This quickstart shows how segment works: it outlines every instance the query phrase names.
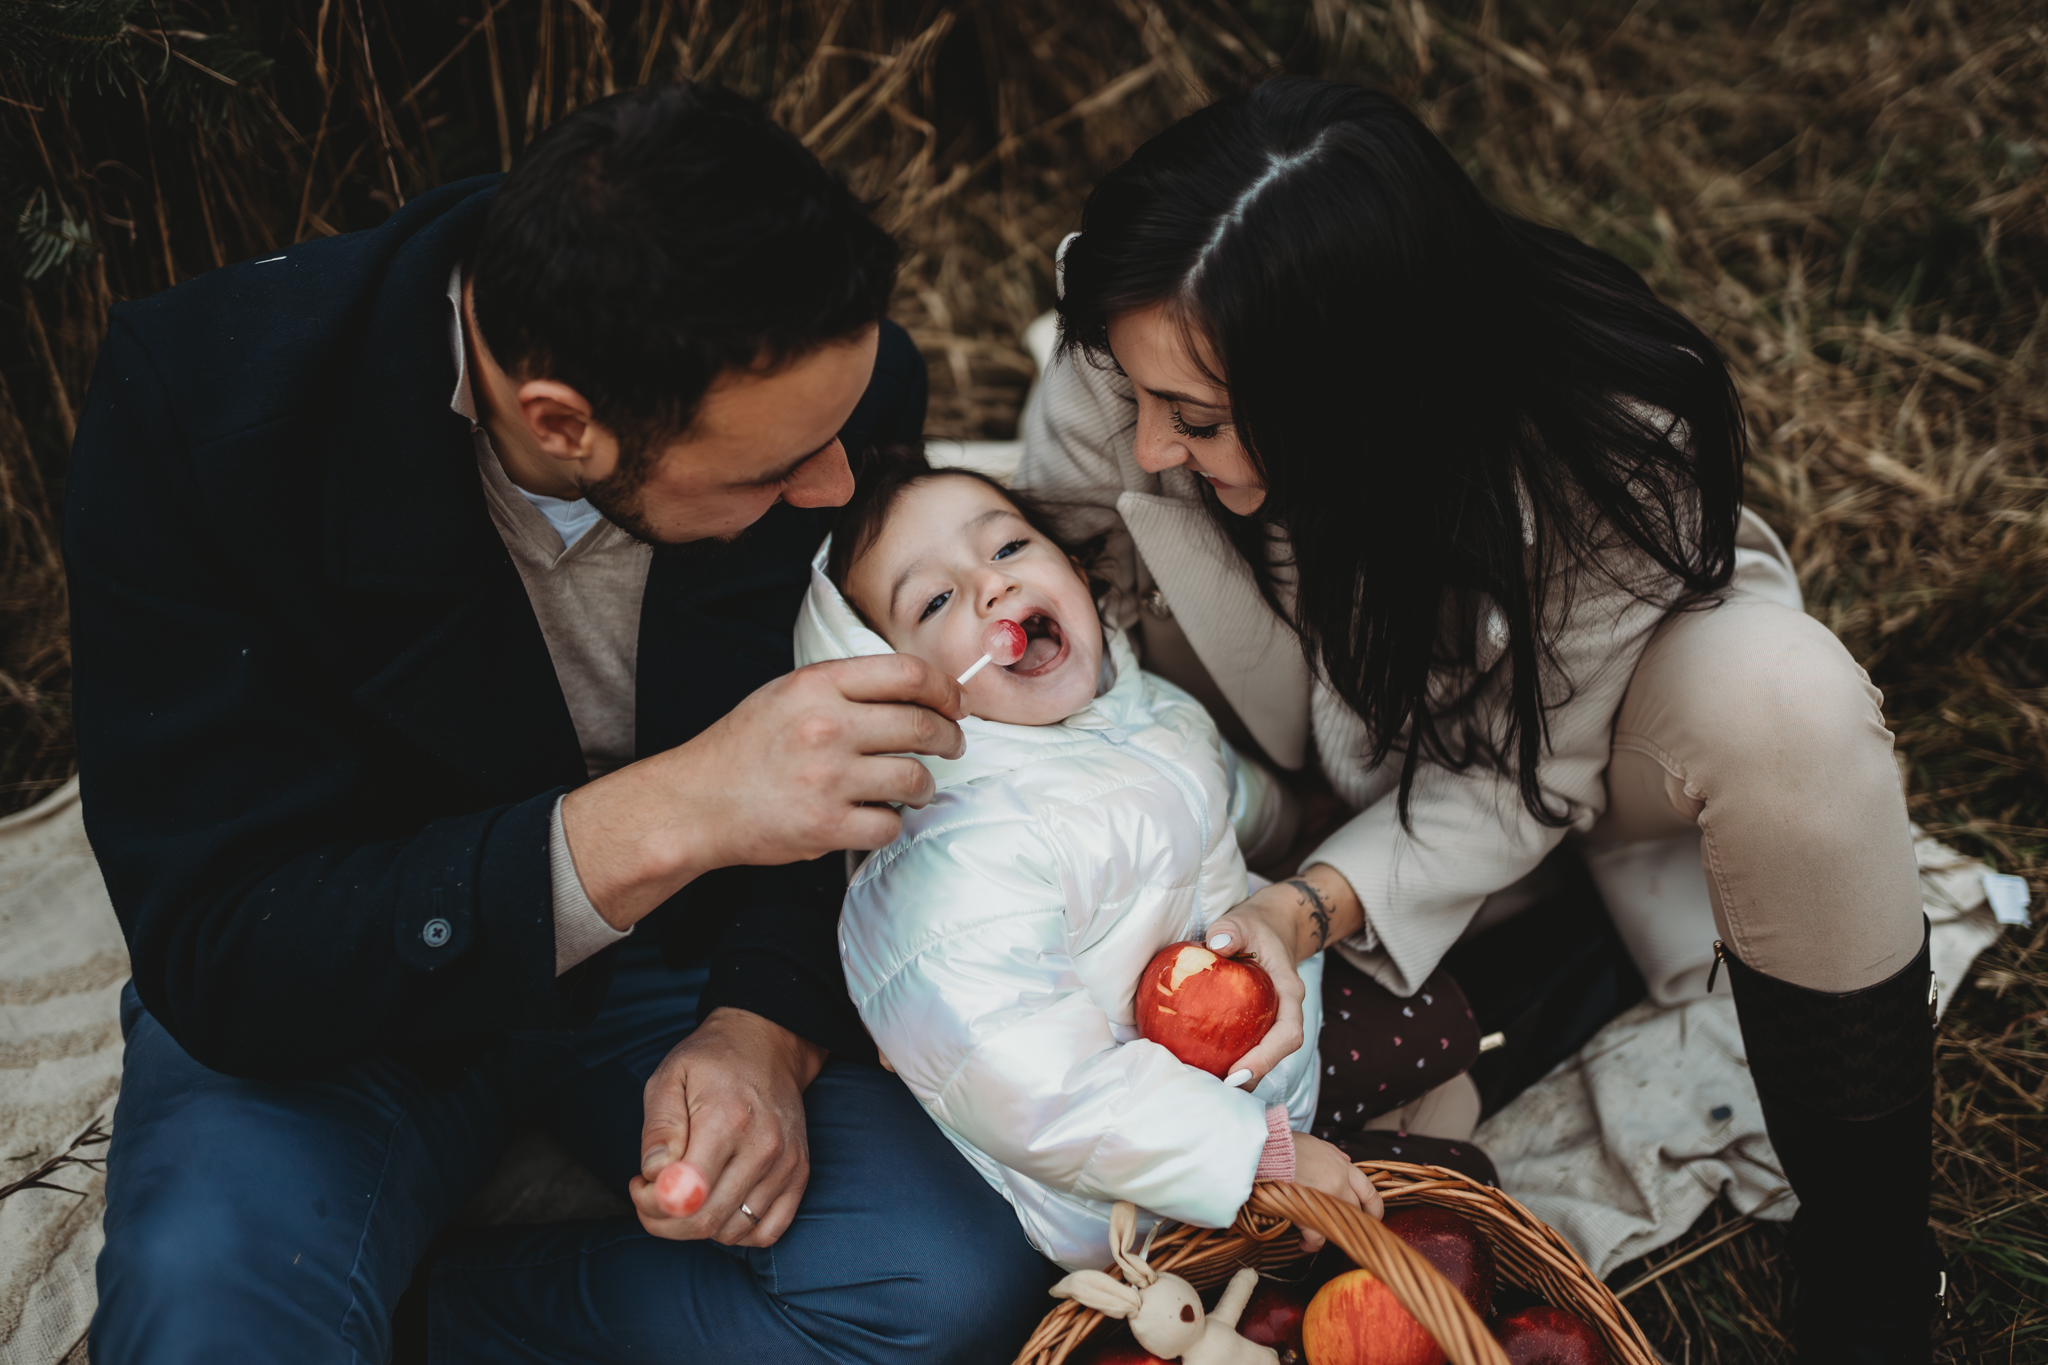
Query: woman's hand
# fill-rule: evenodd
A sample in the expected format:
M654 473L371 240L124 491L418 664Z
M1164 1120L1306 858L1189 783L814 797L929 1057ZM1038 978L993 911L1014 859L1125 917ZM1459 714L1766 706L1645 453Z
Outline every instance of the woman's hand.
M1304 1032L1302 1004L1306 989L1294 965L1321 950L1331 940L1352 936L1364 926L1362 906L1346 879L1328 864L1314 864L1297 877L1264 888L1211 925L1205 945L1222 956L1254 955L1272 978L1280 999L1279 1017L1263 1039L1226 1073L1226 1082L1252 1089L1278 1064L1303 1044Z
M1296 1167L1295 1183L1315 1189L1361 1210L1374 1219L1383 1218L1384 1208L1382 1198L1365 1174L1355 1166L1341 1149L1305 1133L1295 1132L1294 1136ZM1302 1249L1310 1254L1325 1245L1325 1235L1304 1227L1301 1231Z

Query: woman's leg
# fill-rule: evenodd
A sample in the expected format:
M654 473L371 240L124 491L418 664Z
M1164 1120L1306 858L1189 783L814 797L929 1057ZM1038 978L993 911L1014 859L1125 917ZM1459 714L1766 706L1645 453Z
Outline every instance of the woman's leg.
M1675 616L1653 639L1635 673L1618 717L1608 781L1609 810L1590 836L1596 840L1656 839L1698 828L1718 928L1725 944L1750 967L1815 991L1848 992L1885 980L1915 957L1922 938L1922 897L1901 786L1876 689L1828 629L1803 613L1740 593L1716 609Z
M1679 615L1659 630L1638 667L1617 720L1607 812L1592 839L1653 839L1696 828L1744 1040L1774 1147L1801 1202L1792 1243L1801 1278L1801 1347L1805 1360L1924 1361L1931 1275L1926 1215L1930 1176L1931 1037L1925 921L1904 801L1877 690L1825 626L1787 607L1739 592L1715 609Z

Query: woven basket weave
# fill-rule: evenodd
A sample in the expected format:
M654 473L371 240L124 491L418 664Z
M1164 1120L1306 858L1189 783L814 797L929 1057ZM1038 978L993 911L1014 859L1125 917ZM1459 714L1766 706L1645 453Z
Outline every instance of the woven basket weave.
M1261 1183L1229 1229L1171 1228L1153 1241L1150 1264L1181 1276L1203 1291L1218 1286L1245 1264L1269 1271L1301 1258L1297 1226L1319 1230L1357 1265L1376 1274L1445 1351L1451 1365L1507 1365L1505 1353L1459 1293L1423 1259L1376 1220L1317 1191L1293 1184ZM1360 1162L1391 1211L1407 1205L1435 1205L1469 1218L1491 1244L1502 1277L1587 1320L1602 1334L1614 1365L1659 1365L1659 1359L1630 1315L1561 1237L1507 1195L1443 1168L1390 1162ZM1104 1321L1102 1314L1067 1300L1048 1313L1016 1359L1015 1365L1061 1365Z

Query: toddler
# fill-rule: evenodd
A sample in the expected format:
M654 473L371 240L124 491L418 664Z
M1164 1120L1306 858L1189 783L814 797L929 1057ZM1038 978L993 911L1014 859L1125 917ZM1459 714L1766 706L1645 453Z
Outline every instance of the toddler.
M957 677L978 660L991 621L1021 625L1028 644L1015 664L985 666L965 685L967 752L959 760L922 759L936 777L936 798L922 810L905 809L902 835L859 867L846 896L839 937L849 991L883 1056L969 1161L1012 1203L1033 1246L1069 1270L1110 1265L1109 1214L1116 1200L1134 1201L1149 1219L1227 1226L1258 1179L1299 1179L1378 1214L1378 1196L1335 1146L1307 1134L1318 1090L1321 954L1302 962L1305 1044L1249 1089L1229 1085L1137 1035L1132 1001L1139 974L1162 946L1195 937L1247 896L1247 873L1232 826L1226 752L1211 717L1188 694L1141 670L1120 631L1103 628L1085 571L1027 502L984 477L900 455L864 480L818 560L796 631L797 663L902 651Z

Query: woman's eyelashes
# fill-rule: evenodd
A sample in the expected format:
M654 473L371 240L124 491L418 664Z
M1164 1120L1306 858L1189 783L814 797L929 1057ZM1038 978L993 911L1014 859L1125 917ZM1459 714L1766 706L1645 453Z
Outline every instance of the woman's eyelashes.
M1215 437L1224 424L1219 422L1203 426L1191 426L1184 421L1181 412L1177 409L1170 409L1172 428L1180 435L1194 439L1203 440Z

